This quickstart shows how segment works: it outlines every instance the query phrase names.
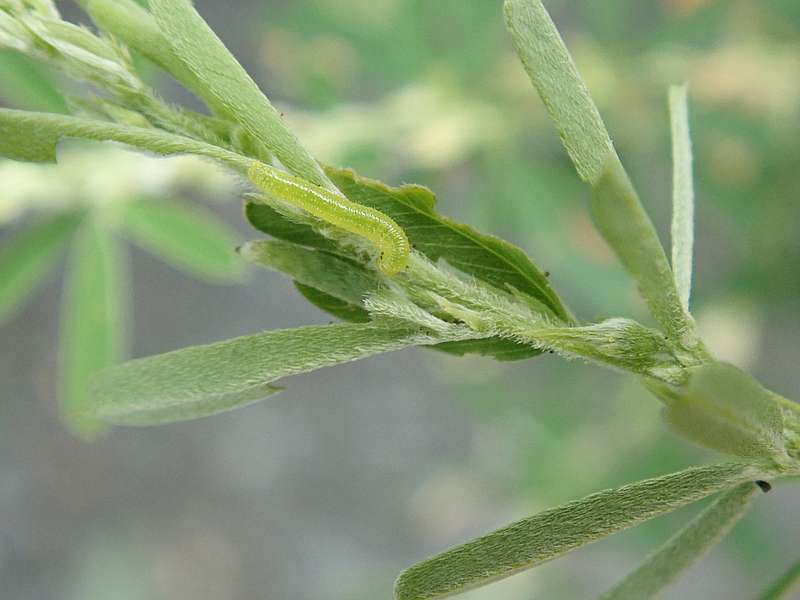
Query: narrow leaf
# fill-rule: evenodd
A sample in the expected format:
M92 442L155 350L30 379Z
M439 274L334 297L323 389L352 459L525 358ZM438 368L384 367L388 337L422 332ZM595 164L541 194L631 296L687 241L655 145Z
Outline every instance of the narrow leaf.
M595 184L603 169L608 156L614 153L612 142L599 113L555 25L541 2L537 0L505 0L506 23L521 61L544 103L581 178L591 184Z
M671 538L654 553L649 556L631 573L615 586L600 597L600 600L638 600L646 598L656 598L660 592L676 581L681 574L699 560L715 545L719 542L747 511L758 488L753 482L747 482L725 492L686 526Z
M135 242L177 268L202 279L212 282L229 283L240 279L243 272L243 264L235 252L236 234L212 214L195 205L191 207L172 201L143 200L126 204L122 226Z
M78 0L97 26L118 38L124 43L169 73L178 81L208 103L214 109L219 108L212 97L204 97L206 89L190 69L178 58L169 42L164 36L150 13L133 0Z
M248 260L265 267L284 273L302 285L309 286L354 305L360 306L363 298L379 289L380 281L375 274L348 260L326 253L281 241L254 241L244 244L240 249L241 255Z
M636 280L652 314L671 339L692 351L703 351L695 335L693 323L681 304L669 264L657 234L620 162L601 117L562 39L547 11L539 0L506 0L505 7L507 27L511 33L520 58L545 105L580 176L592 186L592 213L599 230L617 254L626 268Z
M177 55L195 75L203 89L202 96L212 98L215 103L221 106L246 129L248 133L272 151L285 167L297 175L313 183L327 187L332 186L316 161L312 158L285 124L280 114L272 105L256 84L194 8L188 0L150 0L150 7L158 25Z
M9 240L0 247L0 322L11 316L43 280L52 269L81 220L81 215L77 213L67 213L27 225Z
M152 128L145 128L55 114L31 112L0 108L0 156L22 161L41 162L56 162L56 150L58 142L63 138L74 138L99 141L115 141L160 155L195 154L215 159L238 171L245 172L251 161L237 154L205 143Z
M128 281L126 259L121 248L106 229L89 220L78 234L70 259L65 286L61 326L60 347L62 390L62 415L67 426L77 435L90 436L102 430L102 424L85 414L87 405L91 380L100 371L119 362L123 357L127 343L127 315Z
M51 81L45 69L38 63L17 51L7 50L0 50L0 97L7 102L22 108L63 113L67 112L66 102Z
M493 582L556 558L570 551L701 499L715 492L759 477L759 470L752 466L729 463L695 468L602 491L522 520L477 539L456 547L412 567L400 575L395 587L396 600L419 600L447 597Z
M759 597L759 600L780 600L784 599L789 600L792 596L788 595L800 587L800 561L798 561L793 565Z
M190 419L213 414L251 403L278 391L271 383L280 378L352 361L410 346L430 344L438 341L430 336L403 326L383 326L370 323L317 326L271 331L208 345L187 348L164 354L134 360L107 371L99 380L93 391L93 399L88 412L93 416L114 424L133 425L149 425Z
M613 249L629 273L634 277L651 313L666 334L674 341L691 350L701 347L700 342L696 337L694 323L683 307L670 266L653 224L644 209L633 186L617 156L613 154L592 188L591 209L593 219L600 232Z
M783 439L783 413L781 407L773 398L773 394L764 388L752 377L732 365L721 363L710 363L701 367L690 369L690 378L688 388L684 393L678 392L670 398L664 398L667 403L662 416L676 433L700 445L728 454L742 457L781 461L787 457Z
M689 125L687 95L687 85L670 87L669 95L673 164L673 210L671 230L672 248L672 267L677 288L684 310L688 312L692 277L694 214L694 193L692 169L692 152Z

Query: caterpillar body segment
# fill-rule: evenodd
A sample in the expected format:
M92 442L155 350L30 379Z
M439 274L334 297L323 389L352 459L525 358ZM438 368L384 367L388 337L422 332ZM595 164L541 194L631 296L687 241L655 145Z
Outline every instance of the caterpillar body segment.
M376 210L351 201L342 195L323 188L273 167L254 160L248 170L248 177L259 189L320 219L353 234L363 237L372 243L379 252L377 264L378 270L388 276L395 275L407 267L411 248L410 243L403 229L391 218Z

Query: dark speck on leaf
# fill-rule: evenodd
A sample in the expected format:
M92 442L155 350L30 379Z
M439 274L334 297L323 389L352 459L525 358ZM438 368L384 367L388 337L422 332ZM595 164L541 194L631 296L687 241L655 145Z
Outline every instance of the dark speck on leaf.
M772 488L771 484L767 482L762 480L757 480L759 481L755 481L755 484L765 493L769 492Z

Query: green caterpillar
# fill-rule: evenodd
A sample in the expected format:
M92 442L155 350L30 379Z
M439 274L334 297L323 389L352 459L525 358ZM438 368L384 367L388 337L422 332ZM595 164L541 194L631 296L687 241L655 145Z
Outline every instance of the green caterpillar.
M254 160L248 170L248 177L258 188L335 226L369 240L380 252L377 264L378 270L388 276L394 275L407 267L411 246L405 232L396 222L386 215L374 209L353 202L341 195L313 184L278 169Z

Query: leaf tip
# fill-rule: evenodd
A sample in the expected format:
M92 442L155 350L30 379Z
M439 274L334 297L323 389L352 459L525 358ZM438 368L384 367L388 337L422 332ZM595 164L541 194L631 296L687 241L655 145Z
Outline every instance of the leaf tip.
M688 96L688 90L689 86L688 82L684 82L677 84L670 85L668 92L668 96L670 103L675 102L682 102L686 100Z
M411 579L413 572L413 567L412 567L400 573L394 583L393 590L393 596L394 600L420 600L421 598L414 590Z

